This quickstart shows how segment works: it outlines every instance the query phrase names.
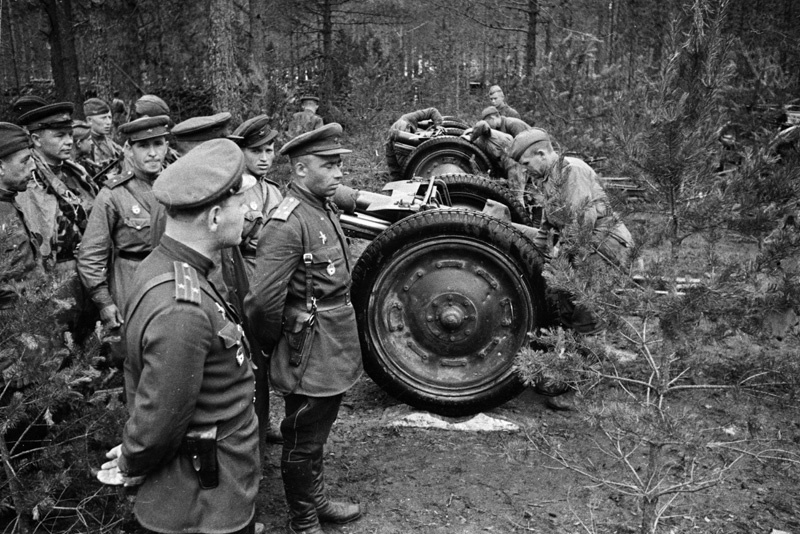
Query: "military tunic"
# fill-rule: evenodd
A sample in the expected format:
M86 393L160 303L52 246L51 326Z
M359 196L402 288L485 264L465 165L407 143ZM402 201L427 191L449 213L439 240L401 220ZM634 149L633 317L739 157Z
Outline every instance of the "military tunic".
M36 268L36 245L26 226L24 216L14 200L17 193L0 189L0 233L4 240L0 253L8 262L4 276L0 278L0 309L12 304L16 297L16 293L8 283L13 280L22 280L25 276Z
M113 162L119 163L110 167L104 174L108 176L112 176L122 172L123 149L108 136L99 136L91 133L92 149L89 158L101 169L105 168Z
M283 196L277 183L262 177L253 188L246 190L243 194L248 210L245 215L243 238L240 248L245 261L248 279L252 279L255 268L255 259L258 242L258 235L261 229L282 200Z
M78 257L78 272L93 301L100 310L114 304L121 308L128 294L135 270L151 250L150 223L150 214L156 202L152 192L152 182L144 178L136 177L132 171L109 180L98 195L84 235Z
M513 108L508 105L505 101L504 103L495 106L502 117L509 117L517 119L521 118L520 114Z
M292 138L304 133L312 131L324 125L323 119L315 113L309 110L302 110L293 115L288 127L288 134L290 138Z
M125 307L127 353L125 380L130 415L124 429L119 469L127 476L147 476L138 491L134 512L141 525L148 529L167 533L200 532L232 532L247 526L254 516L254 504L260 477L257 426L253 408L254 379L238 317L206 278L213 265L211 259L165 235L161 243L142 263L136 274L133 292ZM201 489L190 459L180 448L187 430L217 424L217 449L219 484L215 489Z
M547 249L549 245L551 230L559 231L579 217L582 224L593 228L599 251L613 261L621 265L626 263L629 247L633 247L633 239L627 228L613 213L609 205L607 196L594 170L580 159L569 157L562 157L549 172L541 187L544 200L544 220L535 239L536 244Z
M292 393L314 397L336 396L351 387L362 374L362 362L354 309L349 301L351 262L345 237L340 226L336 209L333 205L292 184L281 204L261 231L257 252L255 277L245 301L249 324L265 352L272 353L270 375L273 388L284 395ZM282 330L282 324L292 329L307 311L307 269L310 269L312 289L318 308L307 364L295 367L289 364L290 353L287 339ZM308 268L304 262L304 254L310 254Z

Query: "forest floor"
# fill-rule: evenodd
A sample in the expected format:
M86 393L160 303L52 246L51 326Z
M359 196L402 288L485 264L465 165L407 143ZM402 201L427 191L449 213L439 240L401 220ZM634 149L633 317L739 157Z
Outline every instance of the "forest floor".
M393 422L412 410L386 394L365 375L347 394L325 451L326 474L329 493L341 500L360 502L366 512L361 520L344 526L325 525L325 531L354 534L447 533L630 533L637 532L641 517L637 499L592 484L585 478L561 466L540 451L541 436L546 436L566 456L578 462L595 453L593 443L599 432L578 412L559 412L546 408L543 397L531 389L485 415L517 424L519 431L480 432L391 426ZM667 533L800 533L800 467L782 461L746 459L741 460L722 482L702 492L689 494L673 503L659 531ZM796 404L733 391L709 393L697 392L674 399L673 403L696 413L707 427L724 428L731 438L763 442L765 446L800 454L800 410ZM280 474L280 445L272 445L265 459L257 516L270 532L282 532L288 519ZM595 462L595 474L604 475L605 463ZM282 402L276 397L273 409L276 418ZM591 402L601 402L602 393Z

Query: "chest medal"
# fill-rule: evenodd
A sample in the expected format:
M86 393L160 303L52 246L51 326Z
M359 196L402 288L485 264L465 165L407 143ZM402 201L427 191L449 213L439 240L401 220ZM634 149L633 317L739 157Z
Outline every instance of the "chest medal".
M327 267L326 270L329 276L333 276L335 274L336 270L335 266L331 260L330 259Z
M138 215L141 213L141 209L138 205L134 204L131 208L131 211L134 213L132 214Z
M327 236L321 231L320 230L319 237L323 245L325 244L327 240Z

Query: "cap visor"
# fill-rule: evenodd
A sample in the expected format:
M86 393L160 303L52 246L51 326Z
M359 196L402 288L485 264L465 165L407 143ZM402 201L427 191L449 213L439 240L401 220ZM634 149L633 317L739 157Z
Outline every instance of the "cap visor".
M352 153L354 151L347 149L341 148L332 149L321 151L316 151L310 155L321 156L330 156L335 155Z

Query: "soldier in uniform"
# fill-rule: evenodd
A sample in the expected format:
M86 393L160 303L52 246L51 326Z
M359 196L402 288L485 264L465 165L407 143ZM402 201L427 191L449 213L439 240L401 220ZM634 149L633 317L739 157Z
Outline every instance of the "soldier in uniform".
M522 204L526 204L524 195L527 183L527 176L524 168L519 163L508 157L507 150L516 136L525 131L530 130L531 126L519 119L501 116L494 106L489 106L482 111L482 119L476 123L470 134L470 141L483 150L496 161L497 165L505 169L509 189L513 191Z
M84 169L70 160L73 141L71 115L73 108L72 103L57 103L38 107L20 116L19 120L29 132L34 147L33 154L36 165L33 175L33 183L23 192L18 195L17 200L24 214L30 230L36 239L45 269L56 272L58 280L62 281L61 296L72 300L72 306L64 310L57 321L62 327L71 331L76 340L80 341L94 330L96 314L78 278L76 263L76 255L96 194L96 187Z
M75 120L72 125L73 141L71 160L76 163L82 166L93 179L97 176L101 168L96 162L91 159L93 150L92 140L90 135L91 131L90 125L86 121ZM101 188L106 177L98 177L98 183L94 182Z
M489 99L492 105L498 110L499 114L505 117L509 117L519 119L521 118L519 113L505 102L505 96L499 85L494 85L490 87L489 94Z
M37 246L26 224L24 216L15 201L17 194L26 190L35 166L30 149L30 143L27 132L19 126L8 123L0 123L0 235L3 239L3 247L0 251L8 265L0 279L0 310L12 308L17 299L17 294L10 282L21 280L36 268Z
M208 277L217 251L240 244L245 208L241 191L253 185L252 177L243 177L244 156L231 140L219 139L204 143L166 169L153 184L154 197L166 206L168 214L166 230L159 246L139 265L125 309L127 351L125 374L129 416L123 431L122 443L112 449L97 476L105 484L139 486L133 513L142 527L152 532L187 532L213 534L254 532L255 501L260 477L257 423L253 410L254 378L240 318Z
M20 125L19 120L20 116L39 107L47 105L47 101L40 97L33 95L23 95L12 102L11 106L12 120L15 124Z
M439 111L432 107L405 114L392 124L389 130L387 140L385 144L385 157L390 176L395 180L401 180L404 161L404 157L395 150L394 143L398 132L416 133L420 128L419 122L430 120L435 128L441 128L443 122L443 118Z
M256 186L247 190L244 194L248 210L245 215L243 239L240 248L245 264L248 280L254 280L255 259L259 233L265 222L283 199L279 185L265 176L272 164L275 156L274 141L279 132L271 129L266 115L260 115L243 122L230 136L241 148L245 158L246 173L256 178ZM259 419L260 443L263 454L266 443L282 443L281 433L272 427L269 417L269 382L268 365L258 365L255 372L256 378L256 411Z
M90 159L97 164L102 174L106 176L112 176L120 173L122 169L123 150L112 138L113 121L110 107L105 101L98 98L90 98L84 102L83 107L85 117L91 128L92 153Z
M162 116L144 117L122 125L119 129L125 140L123 149L126 157L132 164L132 170L108 180L98 195L86 229L78 256L78 271L82 282L99 311L102 322L108 330L117 330L122 324L121 308L129 293L134 273L140 262L152 251L150 231L150 215L156 202L152 194L152 184L161 172L167 146L166 142L168 117Z
M626 267L634 241L626 226L612 210L605 192L594 170L580 159L560 156L553 148L549 134L542 129L534 128L517 135L509 150L509 157L517 161L527 168L543 197L543 220L534 237L534 244L551 256L557 252L557 243L567 226L578 221L592 230L594 252L584 259L600 268L607 264ZM575 304L572 295L559 291L557 298L560 324L582 335L594 335L603 331L604 324L594 311L585 306ZM571 402L567 399L547 401L549 406L556 409L572 409ZM609 347L608 352L615 353L616 349Z
M360 505L330 501L324 489L323 450L344 394L363 374L354 308L350 302L352 260L338 218L338 211L331 202L341 179L341 155L352 151L342 148L339 139L343 129L336 122L294 138L279 151L290 158L292 180L285 198L261 231L257 252L255 277L245 302L248 320L264 353L271 354L270 377L273 388L285 397L285 417L280 426L284 441L281 459L281 472L290 513L289 533L322 534L320 522L345 523L361 517Z
M319 107L319 98L312 95L305 95L300 98L301 111L295 113L292 117L288 126L288 136L292 138L304 133L320 128L324 123L323 119L316 113Z
M141 97L135 102L131 111L131 120L134 120L143 116L147 116L170 115L170 109L164 100L155 95L149 94Z

